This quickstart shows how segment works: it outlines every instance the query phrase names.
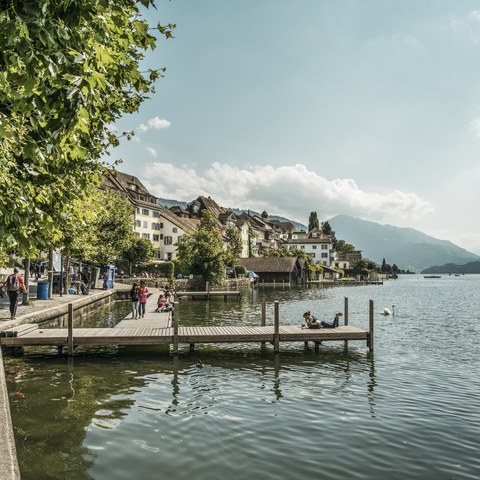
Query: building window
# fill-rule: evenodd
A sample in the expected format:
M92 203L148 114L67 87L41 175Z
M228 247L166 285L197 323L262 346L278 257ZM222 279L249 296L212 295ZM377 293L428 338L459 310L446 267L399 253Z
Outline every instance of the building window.
M165 236L164 239L164 244L167 245L172 245L172 240L173 240L171 236Z
M310 256L313 258L315 258L315 253L309 253L309 257Z
M137 236L139 238L140 237L140 233L138 232L134 232L136 238Z
M328 249L328 245L324 244L321 245L322 250L327 250Z
M157 211L153 211L153 215L155 218L159 218L161 215L161 213Z
M143 221L143 228L148 228L148 222L147 221Z
M317 249L317 246L316 245L312 245L312 249L315 250Z
M177 233L177 229L175 226L172 230L173 233Z
M163 229L164 227L163 222L162 222L158 225L160 225L160 229Z
M160 234L160 240L163 240L163 234Z
M159 240L159 235L157 234L153 234L153 241L158 242Z
M140 208L138 207L136 207L136 213L139 214L140 214Z
M328 254L327 253L323 253L321 254L322 258L328 258Z
M141 227L142 224L140 220L136 220L136 225L137 227Z
M301 244L300 249L304 250L306 248L304 247L306 246L302 245Z
M142 214L146 216L149 216L149 210L147 209L142 209Z
M142 233L142 238L145 238L150 240L150 234L148 233Z

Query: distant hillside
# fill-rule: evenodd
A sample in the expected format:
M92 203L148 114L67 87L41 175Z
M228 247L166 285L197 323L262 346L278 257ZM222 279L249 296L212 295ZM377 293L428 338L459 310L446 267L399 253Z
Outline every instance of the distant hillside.
M430 267L421 271L421 273L425 273L428 274L433 273L437 274L443 273L448 274L452 273L453 274L459 273L460 274L464 273L469 274L480 274L480 261L474 261L461 265L450 263L440 266L436 266Z
M289 222L293 224L296 230L307 230L307 226L295 221L280 216L274 215L269 215L268 219L275 220L285 222ZM159 198L158 201L163 205L169 208L173 206L179 206L183 208L187 207L188 203L184 201L173 200L169 199ZM235 214L239 215L244 212L248 212L252 215L256 215L260 216L260 213L252 210L242 210L235 208L230 207Z
M447 263L462 264L479 261L479 256L455 245L451 242L434 238L412 228L402 228L389 225L384 225L339 214L328 221L336 234L337 239L342 239L352 244L362 252L364 257L381 264L384 257L388 264L396 264L399 268L420 271L426 268Z

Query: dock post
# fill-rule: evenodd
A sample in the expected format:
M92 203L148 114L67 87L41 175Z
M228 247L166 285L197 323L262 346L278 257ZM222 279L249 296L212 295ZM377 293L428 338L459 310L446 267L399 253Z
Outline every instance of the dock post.
M275 300L274 305L274 353L279 353L279 302Z
M68 334L67 342L68 350L68 356L72 356L73 354L73 303L69 303L68 306L68 326L67 324Z
M344 297L344 325L348 327L348 323L349 317L348 318L349 312L348 308L349 304L349 300L348 297Z
M206 297L208 300L210 291L210 286L208 281L206 281Z
M261 327L266 326L266 302L265 298L262 299L261 310ZM265 342L261 342L261 346L262 348L265 347Z
M367 342L369 349L370 353L374 351L374 304L373 300L369 300L369 331L368 342Z
M176 315L174 315L173 318L173 353L176 357L178 354L178 320Z
M264 297L262 300L262 304L261 309L262 307L261 320L261 326L265 326L266 324L266 301Z

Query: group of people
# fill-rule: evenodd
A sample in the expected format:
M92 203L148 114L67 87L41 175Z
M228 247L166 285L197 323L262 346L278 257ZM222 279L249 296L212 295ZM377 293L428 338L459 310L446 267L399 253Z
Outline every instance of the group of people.
M340 312L336 312L333 322L320 321L313 315L312 315L310 311L306 311L303 315L305 322L302 328L316 329L323 328L335 328L339 326L339 318L343 314Z
M130 291L130 295L132 303L132 319L143 318L145 315L146 304L150 292L149 291L144 280L140 280L140 284L134 283ZM164 291L161 291L157 300L157 307L154 312L165 312L173 310L174 293L172 289L167 286Z
M26 292L24 281L19 272L19 269L15 266L13 274L8 276L3 284L0 288L3 295L8 295L10 304L10 309L11 319L16 319L16 314L17 308L19 295Z

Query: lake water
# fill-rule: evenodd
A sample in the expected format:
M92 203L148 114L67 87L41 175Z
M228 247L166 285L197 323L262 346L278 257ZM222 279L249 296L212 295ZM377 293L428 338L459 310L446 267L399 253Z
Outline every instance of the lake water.
M480 276L446 276L434 280L412 275L377 286L297 289L267 288L244 293L240 302L181 300L178 312L182 324L259 324L261 297L268 301L267 322L273 321L273 300L279 300L281 324L301 324L301 314L308 309L322 319L332 320L336 310L343 310L344 296L349 298L350 325L368 328L368 300L375 301L375 354L369 354L365 342L351 342L346 350L343 342L322 344L319 352L304 349L303 343L283 345L279 356L275 356L270 345L263 349L256 344L198 346L193 354L184 349L176 360L163 348L127 347L79 351L73 360L39 352L24 357L5 360L15 434L22 479L96 479L100 480L145 479L193 480L288 479L480 479ZM125 305L101 312L101 322L112 325L125 314ZM378 313L395 304L395 317L385 317ZM204 368L196 367L200 359Z

